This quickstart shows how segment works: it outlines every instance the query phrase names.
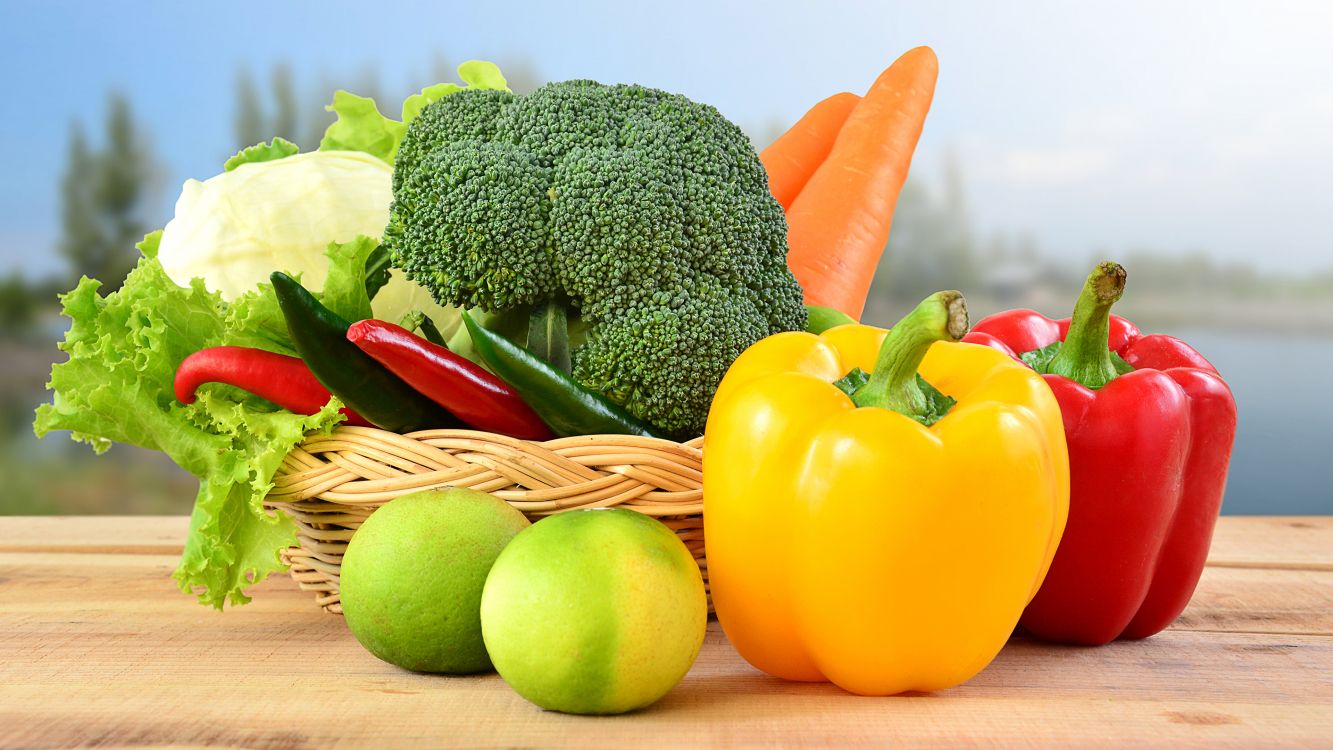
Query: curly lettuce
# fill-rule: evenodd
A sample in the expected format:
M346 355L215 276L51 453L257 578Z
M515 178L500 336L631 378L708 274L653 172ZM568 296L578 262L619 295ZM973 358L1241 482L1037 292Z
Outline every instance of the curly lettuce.
M275 137L271 142L261 143L245 148L224 162L224 172L229 172L244 164L278 160L297 154L299 150L299 146L283 138Z
M101 454L115 441L163 452L200 481L184 556L175 576L182 590L196 594L200 602L219 608L249 601L242 589L283 568L278 552L296 543L294 527L287 517L267 512L262 504L283 457L309 434L328 431L342 419L336 398L312 416L293 414L231 387L204 388L193 405L176 402L172 386L176 369L185 357L200 349L221 345L253 346L290 355L294 351L271 287L265 284L229 304L196 278L188 288L174 284L156 259L158 231L139 244L143 256L120 290L104 297L98 293L100 282L85 277L61 302L71 325L60 347L70 358L53 366L49 384L53 401L38 407L34 429L38 437L63 429ZM370 301L365 284L365 265L378 243L365 237L328 248L329 272L322 298L326 305L352 320L369 316Z
M178 201L175 231L192 224L204 234L186 232L163 246L163 231L151 233L138 245L143 257L118 291L102 297L99 282L86 277L60 300L71 325L60 348L69 359L53 366L50 380L51 402L38 407L34 427L37 437L64 430L102 454L116 441L162 452L200 480L184 555L174 575L183 591L216 608L249 602L243 589L284 568L278 554L297 541L289 518L267 511L262 505L284 456L308 435L328 431L341 420L337 398L313 416L296 415L232 387L205 386L191 406L174 400L173 379L180 362L197 350L222 345L253 347L289 355L296 355L271 286L263 281L271 271L305 272L324 304L345 318L358 321L372 316L371 297L386 318L396 320L408 311L433 311L451 333L458 320L433 304L424 290L404 289L404 280L392 278L377 240L364 235L381 230L387 218L391 164L406 126L427 103L465 87L449 83L428 87L404 101L401 122L382 116L372 100L338 91L329 109L338 114L316 153L301 155L296 145L279 138L244 149L225 163L223 174L212 179L215 195L202 183L187 183L186 190L220 199L207 205ZM491 62L469 61L458 68L467 87L507 89L505 79ZM342 205L327 210L339 188L374 192L353 201L370 207L371 220ZM325 166L371 163L343 180L315 179ZM189 264L179 261L216 245L230 252L218 263ZM294 216L315 217L299 226L321 227L322 236L292 237ZM260 266L250 277L237 271L247 260ZM328 236L335 219L354 230ZM266 245L281 245L287 252L267 252ZM317 253L327 245L327 269Z

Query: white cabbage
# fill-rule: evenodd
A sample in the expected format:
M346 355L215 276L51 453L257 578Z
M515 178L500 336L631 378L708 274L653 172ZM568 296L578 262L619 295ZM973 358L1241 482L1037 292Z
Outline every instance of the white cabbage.
M208 289L231 301L268 279L273 270L299 274L303 285L316 292L322 289L327 273L326 249L331 242L348 242L360 235L379 238L389 218L392 168L382 160L358 151L315 151L270 161L247 163L204 181L187 180L176 205L175 215L163 231L157 259L173 281L185 287L193 277L202 278ZM396 323L411 310L421 310L432 318L445 336L451 335L460 322L456 309L436 305L427 291L397 271L371 302L376 317Z

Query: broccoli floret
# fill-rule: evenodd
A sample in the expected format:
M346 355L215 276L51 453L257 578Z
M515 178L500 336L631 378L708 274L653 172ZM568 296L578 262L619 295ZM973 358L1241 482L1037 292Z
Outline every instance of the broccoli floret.
M623 314L593 326L587 342L573 351L573 376L582 383L600 391L635 414L652 416L651 422L680 434L700 434L714 392L726 368L748 345L769 334L769 325L752 304L735 298L719 284L709 284L697 293L678 291L657 293L644 304L631 307Z
M494 136L496 119L506 105L513 101L514 95L507 91L497 90L472 89L465 98L451 95L442 97L419 113L411 124L416 136L401 143L395 158L396 169L393 175L393 187L397 192L401 180L417 171L417 162L442 144L464 140L490 141Z
M786 222L781 208L769 193L766 174L746 136L715 109L680 96L638 86L607 86L589 80L549 84L524 97L502 92L464 90L429 104L409 127L395 162L393 211L383 241L397 265L441 302L505 314L558 299L569 303L571 319L587 334L572 350L573 376L662 430L681 438L701 434L713 392L728 366L748 345L773 332L802 329L806 323L801 290L786 265Z
M395 205L383 241L406 274L431 290L435 299L450 299L488 310L501 310L546 300L558 288L549 260L547 214L549 207L550 172L524 150L504 143L470 140L453 141L416 158L417 169L396 171ZM400 248L417 248L416 252L395 252Z

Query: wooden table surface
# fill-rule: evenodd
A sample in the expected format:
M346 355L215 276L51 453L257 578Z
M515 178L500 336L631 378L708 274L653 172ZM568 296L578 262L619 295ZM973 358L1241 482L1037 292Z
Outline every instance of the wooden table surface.
M496 676L446 677L411 674L379 661L359 647L338 617L323 613L283 575L254 588L254 603L218 614L177 592L171 577L188 524L184 518L65 518L0 518L0 748L131 747L235 747L267 749L421 745L598 747L731 745L874 746L931 741L950 746L1133 747L1156 745L1333 747L1333 517L1222 518L1204 577L1190 607L1172 629L1145 641L1090 648L1059 647L1016 637L988 668L966 685L936 694L875 698L852 697L831 686L787 683L759 673L738 657L714 622L693 671L658 704L637 714L606 719L545 713L520 699Z

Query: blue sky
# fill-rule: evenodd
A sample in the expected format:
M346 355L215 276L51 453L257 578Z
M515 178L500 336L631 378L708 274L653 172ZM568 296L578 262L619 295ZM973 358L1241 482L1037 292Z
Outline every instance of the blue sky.
M941 59L941 81L912 172L929 181L938 175L946 158L956 159L965 178L972 212L982 232L1031 230L1046 253L1082 264L1091 254L1147 247L1172 252L1204 250L1222 260L1249 260L1262 269L1291 272L1333 266L1333 232L1326 217L1333 184L1333 57L1326 33L1333 25L1333 4L1269 3L914 3L676 2L669 8L608 2L487 4L302 2L156 3L4 2L0 3L0 61L6 96L0 128L10 158L0 174L0 275L18 267L33 275L57 269L58 186L70 123L80 121L96 133L110 89L129 93L139 120L153 133L167 211L184 178L215 174L232 147L233 89L238 68L247 67L261 82L274 62L291 64L301 92L323 80L350 80L374 70L388 92L419 88L434 59L527 59L545 79L581 78L644 83L711 103L753 132L793 121L814 101L838 90L862 91L897 54L920 43L933 46Z

